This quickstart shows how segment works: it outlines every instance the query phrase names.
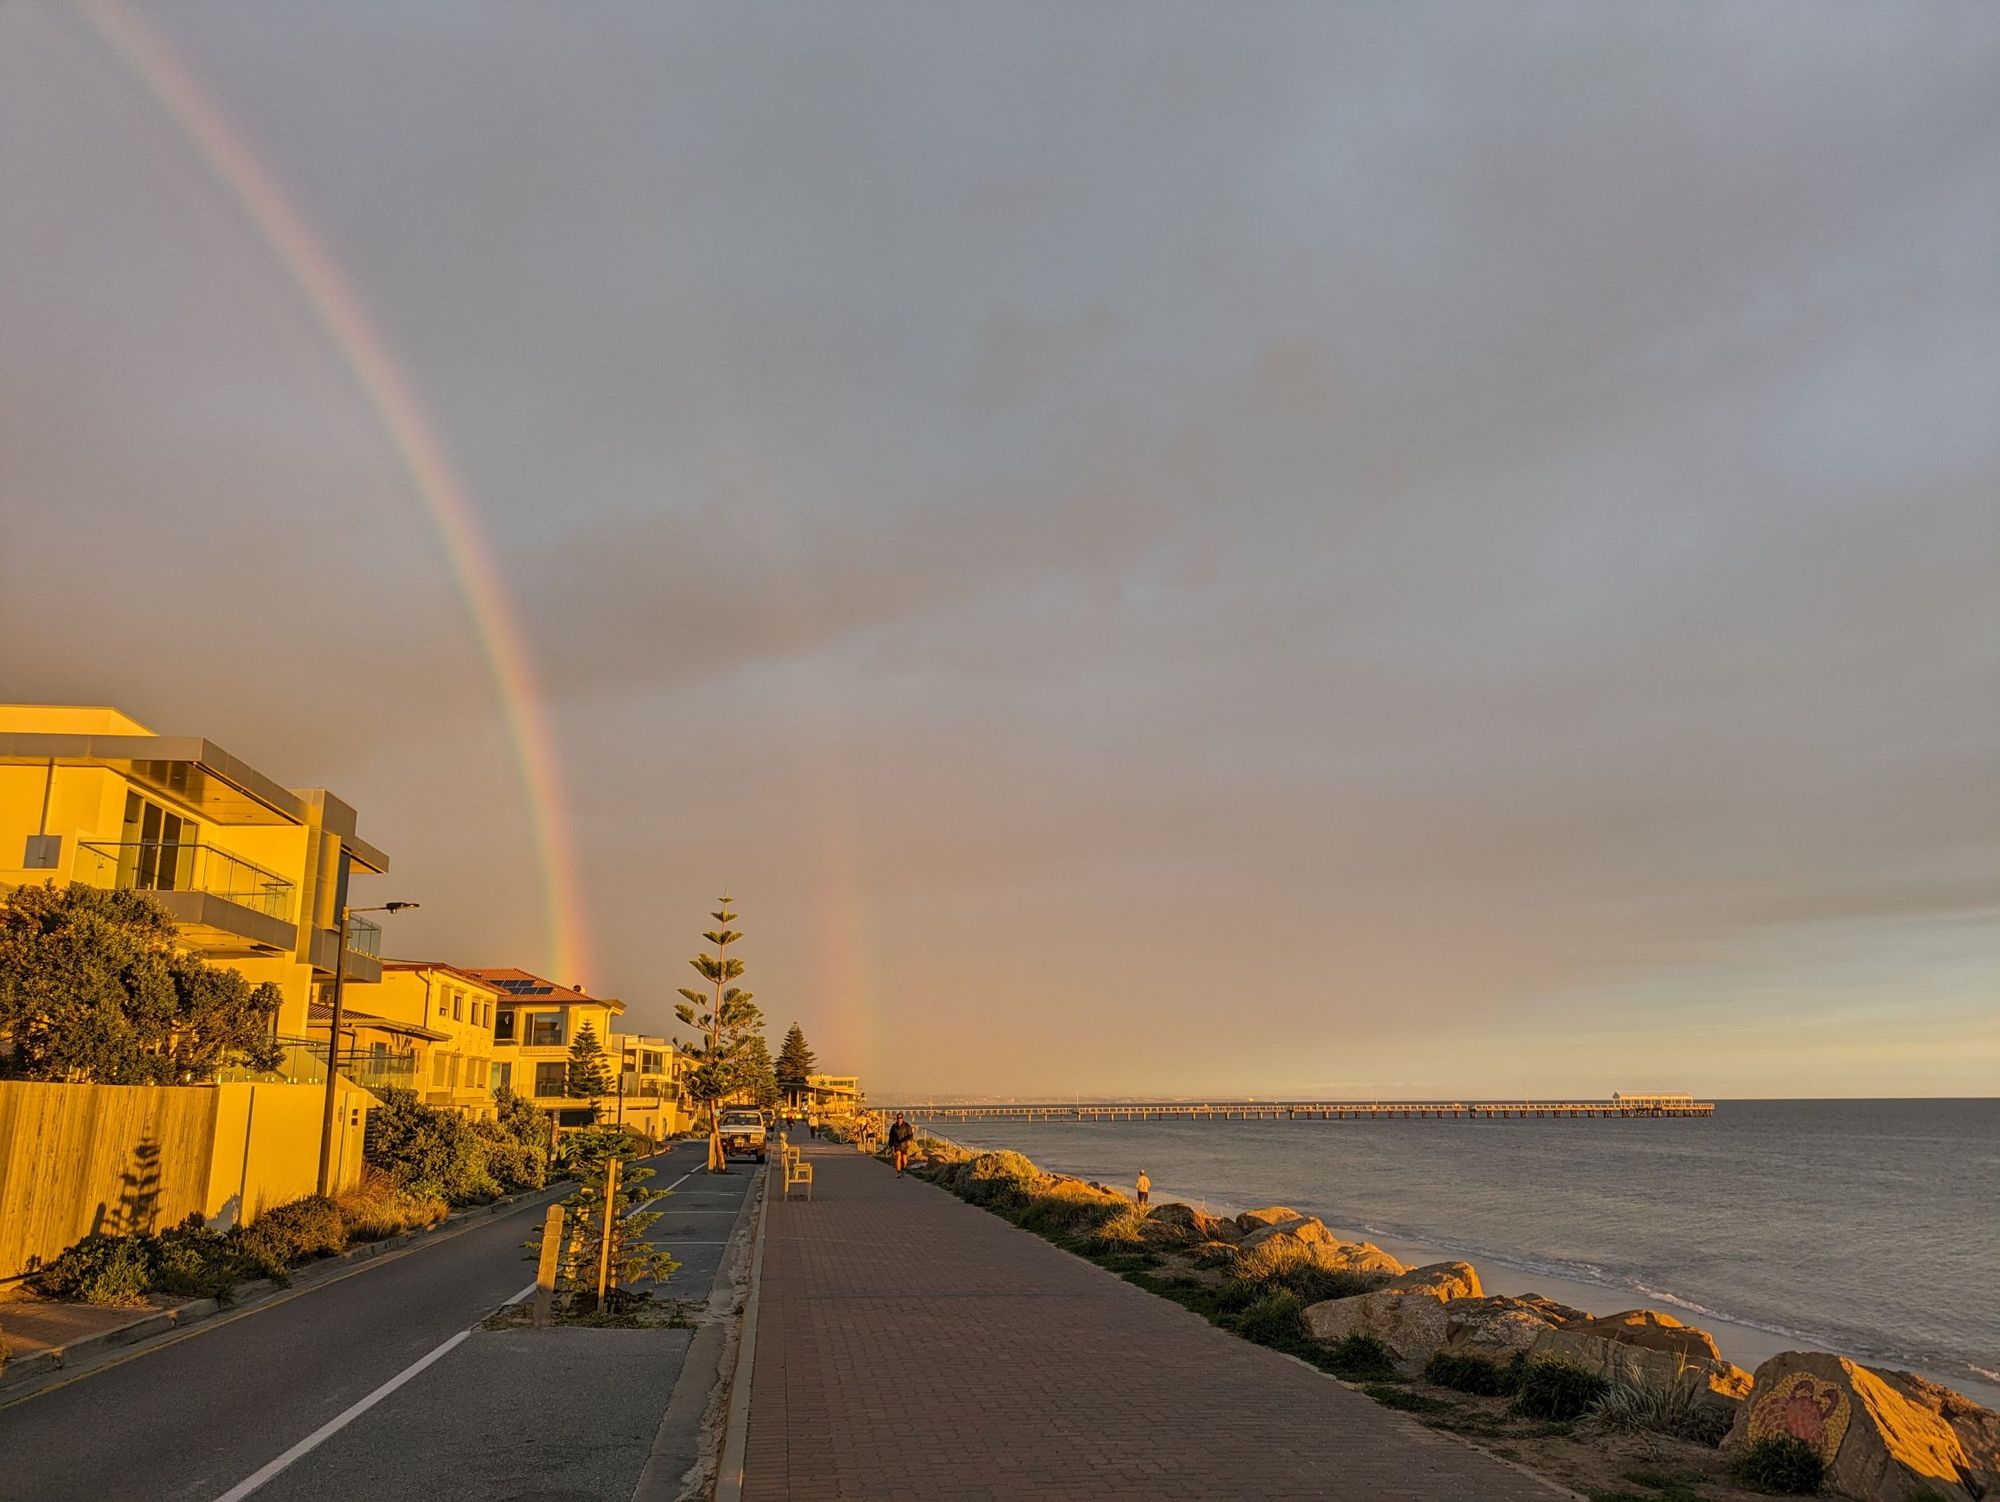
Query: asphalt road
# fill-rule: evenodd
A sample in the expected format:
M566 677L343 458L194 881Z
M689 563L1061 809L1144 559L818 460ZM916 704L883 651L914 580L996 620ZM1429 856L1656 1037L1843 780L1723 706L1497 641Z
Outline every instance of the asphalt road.
M104 1502L108 1499L216 1502L291 1449L462 1332L474 1332L255 1490L258 1499L309 1498L627 1498L638 1478L689 1344L687 1331L475 1330L480 1321L533 1282L534 1266L524 1249L551 1194L499 1217L425 1240L268 1304L219 1317L59 1385L0 1406L0 1498L10 1502ZM651 1239L671 1247L683 1265L665 1292L680 1299L705 1300L753 1171L744 1164L724 1179L697 1174L668 1199ZM702 1165L698 1143L650 1159L662 1188Z

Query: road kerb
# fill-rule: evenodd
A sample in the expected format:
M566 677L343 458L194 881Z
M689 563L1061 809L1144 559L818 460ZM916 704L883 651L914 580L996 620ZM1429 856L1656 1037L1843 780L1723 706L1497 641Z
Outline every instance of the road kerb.
M741 1502L761 1290L761 1280L770 1198L770 1176L766 1169L749 1272L749 1288L745 1301L729 1397L723 1442L713 1502Z
M631 1497L631 1502L673 1502L697 1489L694 1485L715 1462L716 1448L702 1445L705 1427L714 1423L712 1408L718 1389L726 1393L736 1347L738 1270L748 1257L756 1206L752 1201L769 1182L768 1169L760 1169L757 1187L744 1195L710 1286L708 1307L695 1333L655 1435L654 1444ZM684 1463L690 1451L695 1457L692 1465Z

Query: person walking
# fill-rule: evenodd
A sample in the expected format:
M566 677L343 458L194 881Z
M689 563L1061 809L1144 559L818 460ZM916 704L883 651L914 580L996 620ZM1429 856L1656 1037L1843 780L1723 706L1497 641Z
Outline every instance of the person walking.
M914 1128L900 1111L888 1133L888 1142L892 1153L895 1170L898 1177L903 1176L907 1163L911 1144L915 1136Z
M1147 1207L1151 1184L1148 1176L1142 1168L1137 1175L1136 1186L1136 1204L1139 1209L1143 1210Z

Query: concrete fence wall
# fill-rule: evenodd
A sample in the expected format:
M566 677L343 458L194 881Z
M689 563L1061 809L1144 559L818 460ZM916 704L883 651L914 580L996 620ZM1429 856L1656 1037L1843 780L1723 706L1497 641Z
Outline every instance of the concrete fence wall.
M198 1211L220 1226L252 1218L263 1209L315 1189L323 1091L320 1086L241 1084L187 1087L83 1085L0 1080L0 1280L29 1272L90 1233L155 1232ZM366 1110L373 1098L342 1081L335 1144L336 1182L344 1186L359 1177Z

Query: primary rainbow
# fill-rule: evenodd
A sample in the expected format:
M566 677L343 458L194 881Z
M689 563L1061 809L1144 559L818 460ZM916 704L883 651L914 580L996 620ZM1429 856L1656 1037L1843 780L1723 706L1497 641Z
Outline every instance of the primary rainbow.
M506 587L480 531L476 512L428 412L351 282L215 98L199 83L163 36L118 0L75 0L78 13L175 122L281 263L345 363L399 456L417 496L434 523L489 663L516 756L540 858L547 917L546 971L568 983L582 976L589 959L577 892L577 864L551 730L537 689L533 665L508 606Z

